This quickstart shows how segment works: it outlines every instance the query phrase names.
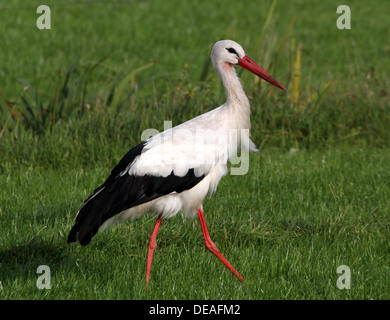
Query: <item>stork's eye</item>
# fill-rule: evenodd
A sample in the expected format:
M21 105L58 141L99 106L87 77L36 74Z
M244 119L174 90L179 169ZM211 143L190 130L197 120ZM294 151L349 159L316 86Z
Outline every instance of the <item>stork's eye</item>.
M226 48L226 49L229 53L236 54L238 57L238 55L235 49L233 48Z

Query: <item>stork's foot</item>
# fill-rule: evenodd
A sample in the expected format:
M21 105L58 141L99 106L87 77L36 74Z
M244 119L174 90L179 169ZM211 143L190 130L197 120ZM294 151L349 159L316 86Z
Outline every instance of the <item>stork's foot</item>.
M205 242L205 244L206 248L210 250L218 259L222 261L227 268L242 282L243 278L234 268L228 261L220 252L213 241L211 240L207 227L203 211L202 209L198 209L198 215L200 222Z

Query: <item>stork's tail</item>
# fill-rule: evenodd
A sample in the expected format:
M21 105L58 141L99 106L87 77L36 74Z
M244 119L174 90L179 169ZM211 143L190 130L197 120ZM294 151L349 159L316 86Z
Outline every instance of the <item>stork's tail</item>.
M109 181L96 189L84 203L77 216L75 224L69 234L67 242L69 243L77 241L82 245L88 245L92 238L96 234L103 223L117 214L127 209L140 203L136 201L138 197L136 197L139 187L135 181L136 177L125 174Z
M130 150L113 169L110 175L103 184L94 191L85 201L77 216L76 221L69 234L67 241L69 243L78 241L82 245L86 245L90 242L92 237L96 234L102 224L109 218L130 206L125 207L125 203L128 199L129 189L132 185L131 178L127 175L124 176L120 174L125 171L138 155L139 156L141 153L147 142L143 142Z
M68 244L75 242L78 240L78 235L80 228L80 226L77 222L72 228L68 236L67 241ZM87 244L86 242L85 246Z
M97 232L102 224L107 220L107 215L103 214L107 212L107 208L110 204L110 199L108 199L108 195L106 190L102 190L97 196L85 202L83 206L80 210L77 216L75 225L72 227L67 240L67 244L78 241L83 246L89 244L92 238Z

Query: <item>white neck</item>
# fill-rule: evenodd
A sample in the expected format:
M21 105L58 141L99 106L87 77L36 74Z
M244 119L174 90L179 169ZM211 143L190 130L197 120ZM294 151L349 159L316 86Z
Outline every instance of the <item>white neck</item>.
M227 100L225 104L226 108L240 118L244 123L241 124L237 123L237 126L243 128L250 128L250 106L248 98L246 96L241 84L240 80L237 75L233 66L233 65L224 62L222 63L216 64L216 69L225 88L227 97Z
M226 63L221 63L217 65L216 69L225 88L227 97L226 105L230 106L241 107L245 109L249 109L249 102L242 87L241 83L234 69L233 65Z

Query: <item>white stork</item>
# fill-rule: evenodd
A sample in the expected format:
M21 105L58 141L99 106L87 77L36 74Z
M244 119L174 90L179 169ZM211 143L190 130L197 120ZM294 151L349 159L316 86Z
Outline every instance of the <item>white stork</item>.
M146 271L146 281L149 282L153 255L156 245L156 237L163 218L175 216L181 209L185 217L193 217L198 213L206 247L223 262L232 273L242 282L242 277L219 251L209 235L203 211L203 202L207 193L213 194L220 180L227 172L227 161L236 153L239 148L251 151L257 151L249 137L250 121L250 105L233 66L238 65L250 71L261 78L286 91L287 90L247 56L239 43L229 40L215 42L211 54L212 64L218 73L226 91L227 100L222 106L154 136L131 149L114 168L106 181L87 198L77 215L75 224L71 230L67 240L68 244L77 240L81 245L87 245L98 230L120 221L137 218L146 213L151 213L157 216L156 224L149 240ZM231 134L232 129L244 134Z

